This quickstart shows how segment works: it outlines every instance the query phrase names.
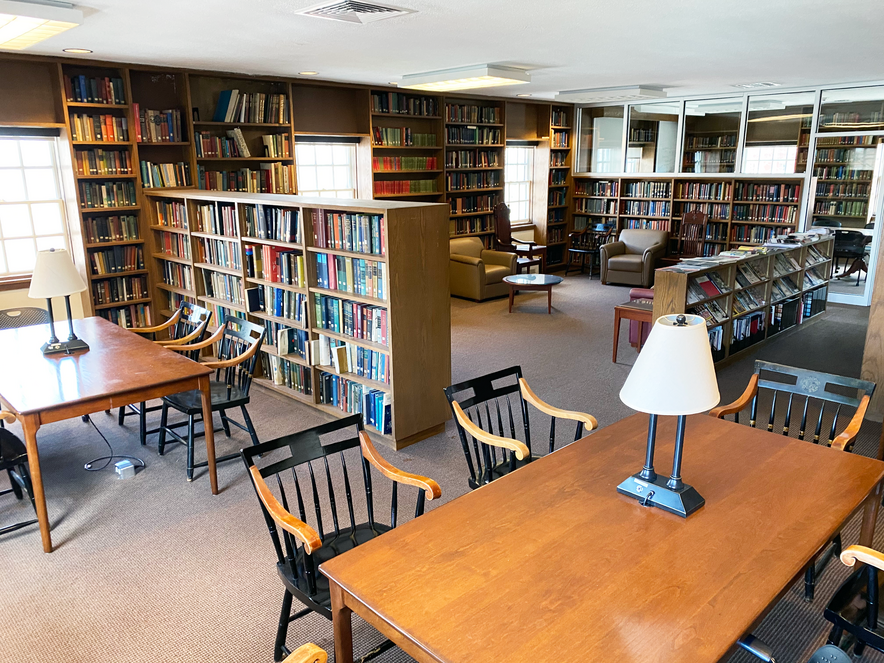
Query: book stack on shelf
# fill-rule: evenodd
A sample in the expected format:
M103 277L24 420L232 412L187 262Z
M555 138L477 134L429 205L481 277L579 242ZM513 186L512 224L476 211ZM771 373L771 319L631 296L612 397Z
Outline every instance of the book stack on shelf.
M573 196L574 202L574 230L578 231L601 224L617 227L619 206L619 180L587 179L575 179Z
M685 140L682 172L693 173L734 173L736 157L737 132L728 130L721 131L686 133Z
M673 254L677 247L681 221L686 213L696 211L704 213L707 218L706 235L703 250L704 257L714 255L726 248L728 241L728 225L730 220L733 182L723 181L678 180L674 182L673 214L671 225L671 245Z
M494 232L493 208L503 197L503 172L505 148L505 105L501 102L445 98L444 109L445 150L444 154L446 198L450 207L450 236L479 236L487 246L491 246Z
M647 229L671 231L672 201L672 181L635 180L626 179L621 182L621 195L620 204L621 228L627 229Z
M444 192L442 161L443 140L442 133L441 97L382 91L372 91L370 95L371 110L372 182L374 199L415 199L431 202L439 202Z
M261 350L261 372L256 383L338 416L362 411L369 431L395 449L441 431L450 414L441 389L450 382L450 304L447 291L447 210L443 206L380 201L353 201L181 190L148 193L158 277L157 298L170 304L161 314L171 315L177 297L211 306L216 316L232 313L263 325L268 333ZM194 274L186 284L166 266L189 269ZM401 255L390 256L390 247L403 247ZM183 250L179 242L187 240L189 249ZM419 243L425 251L410 250Z
M573 107L553 104L550 110L550 123L549 132L550 140L548 205L546 226L547 266L553 266L563 263L566 257L566 251L570 186L570 179L573 115Z
M845 228L863 228L869 220L869 206L876 153L880 137L870 136L846 136L842 137L821 137L817 139L814 160L814 176L818 178L812 208L813 222L820 225L837 224Z
M777 235L794 230L798 221L801 196L801 185L797 183L771 182L737 182L734 189L733 220L731 228L731 244L763 244Z

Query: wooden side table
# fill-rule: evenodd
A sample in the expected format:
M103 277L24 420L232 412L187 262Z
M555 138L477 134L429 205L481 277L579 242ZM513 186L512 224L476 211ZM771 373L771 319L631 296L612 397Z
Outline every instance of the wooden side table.
M629 302L615 306L614 313L614 324L613 345L612 362L617 363L617 356L620 328L622 319L633 320L641 323L645 322L649 323L653 322L653 303ZM642 346L642 336L640 332L639 336L637 349L640 353Z
M503 282L507 283L510 289L509 294L509 313L512 313L514 298L515 293L520 290L532 291L546 291L548 295L548 313L551 314L551 301L552 287L562 282L564 278L553 275L547 275L542 274L520 274L503 277Z

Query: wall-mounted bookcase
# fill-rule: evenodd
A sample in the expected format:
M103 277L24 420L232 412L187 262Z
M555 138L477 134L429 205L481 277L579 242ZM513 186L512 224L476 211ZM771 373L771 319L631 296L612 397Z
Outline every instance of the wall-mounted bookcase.
M148 192L146 197L151 236L151 270L156 273L154 299L162 316L169 316L182 299L198 302L214 310L214 325L224 315L235 315L265 326L268 333L262 352L261 374L256 383L339 417L362 409L369 431L391 447L400 448L441 431L450 414L441 389L450 383L450 310L448 286L448 215L444 205L382 201L350 201L278 195L178 190Z
M811 207L813 222L821 225L838 224L845 228L863 228L870 219L869 209L876 149L882 137L870 136L821 137L816 140L813 175L817 178Z
M568 224L571 201L570 192L574 117L572 106L554 104L550 107L548 185L545 243L547 247L547 266L554 267L565 262L569 228Z
M684 263L657 270L655 276L654 319L667 314L688 313L702 316L706 320L713 357L716 362L733 358L752 347L825 311L828 285L832 272L833 236L825 236L799 246L773 249L764 254L753 254L728 262L699 267Z

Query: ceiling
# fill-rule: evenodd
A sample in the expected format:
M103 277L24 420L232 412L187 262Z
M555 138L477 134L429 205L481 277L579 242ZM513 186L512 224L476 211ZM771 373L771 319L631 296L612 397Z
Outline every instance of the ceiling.
M487 63L506 64L531 69L532 83L491 89L487 93L507 96L527 93L548 99L561 90L630 85L663 85L671 96L734 91L733 84L768 80L790 86L881 80L884 76L884 13L874 0L667 0L483 0L388 0L417 12L365 25L294 15L297 11L317 4L315 0L86 0L84 24L27 50L58 56L63 48L92 48L97 59L260 74L295 76L299 71L316 70L321 79L373 84L393 82L405 74Z

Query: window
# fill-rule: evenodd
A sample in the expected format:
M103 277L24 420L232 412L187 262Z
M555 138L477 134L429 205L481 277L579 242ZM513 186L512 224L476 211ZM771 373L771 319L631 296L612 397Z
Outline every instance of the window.
M813 92L749 96L744 155L742 173L804 173L807 165L814 100Z
M772 174L796 173L796 162L798 146L794 145L756 146L747 146L744 151L742 172L747 173Z
M578 168L580 172L607 173L623 172L623 138L624 106L614 106L581 108L580 133L578 144Z
M296 144L296 158L299 195L356 199L356 145L348 143L304 142Z
M56 138L43 136L28 137L0 135L0 276L29 274L33 270L37 251L53 248L68 248L63 201L57 165Z
M505 201L510 209L510 219L512 223L531 222L531 202L533 175L534 147L510 146L505 149L505 188L504 195Z

